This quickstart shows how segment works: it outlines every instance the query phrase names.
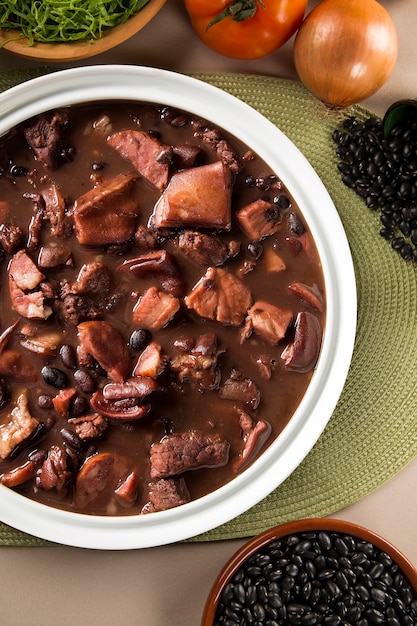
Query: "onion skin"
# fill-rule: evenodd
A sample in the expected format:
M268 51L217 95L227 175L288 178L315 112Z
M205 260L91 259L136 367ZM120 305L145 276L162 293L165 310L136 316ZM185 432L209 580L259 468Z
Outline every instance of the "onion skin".
M344 108L361 101L377 92L389 78L394 68L398 52L398 38L395 25L391 17L384 7L374 0L323 0L307 15L298 32L294 44L294 64L301 82L316 96L325 103L333 107Z

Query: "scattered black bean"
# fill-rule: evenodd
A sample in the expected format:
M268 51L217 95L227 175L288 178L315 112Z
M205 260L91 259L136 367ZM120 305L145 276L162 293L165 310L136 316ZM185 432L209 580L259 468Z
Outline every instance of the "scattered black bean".
M77 388L82 392L86 394L91 394L95 391L96 387L96 382L95 378L88 370L80 368L75 370L73 375Z
M391 241L393 249L397 251L403 259L417 262L417 237L412 237L413 223L417 209L417 123L406 120L397 123L391 130L388 136L384 137L382 123L379 118L371 116L363 123L352 117L345 120L342 128L333 131L333 140L337 145L335 152L341 160L338 164L342 182L364 199L367 207L372 210L381 210L383 227L379 232L384 239Z
M61 432L61 436L64 442L71 447L76 450L80 450L82 446L82 442L80 438L76 432L68 429L63 428L60 432Z
M218 604L213 626L277 625L368 626L383 624L387 626L417 625L417 598L408 580L390 556L372 544L359 538L335 532L317 531L288 536L270 543L248 558L225 587Z
M52 397L46 394L40 394L38 398L38 407L44 410L51 410L53 407Z
M63 365L69 369L76 369L78 361L77 360L77 356L76 349L71 345L67 344L63 344L60 349L60 355Z
M151 340L152 336L150 331L144 328L133 331L129 340L129 344L132 350L136 351L140 351L144 349L148 345Z
M61 370L57 368L49 366L44 366L41 371L41 373L46 384L50 385L58 389L64 389L67 385L67 377L65 373Z

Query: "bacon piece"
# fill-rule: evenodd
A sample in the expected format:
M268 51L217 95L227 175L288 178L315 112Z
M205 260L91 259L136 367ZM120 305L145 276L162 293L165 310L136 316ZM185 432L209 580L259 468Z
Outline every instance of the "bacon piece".
M58 394L52 399L52 403L55 410L59 415L65 418L68 418L72 404L77 394L76 388L70 387L72 388L68 388L60 390Z
M36 288L45 277L43 273L38 268L27 253L23 250L21 250L15 254L12 259L9 266L9 277L13 280L16 287L23 291L32 290Z
M142 352L139 356L132 372L132 376L141 376L150 377L156 379L165 369L168 363L167 357L161 353L161 346L155 342L151 342Z
M121 174L94 187L78 198L74 203L73 212L76 236L80 244L95 246L123 243L134 235L135 229L135 219L139 212L139 206L137 200L132 194L134 183L138 178L138 174L134 172Z
M130 369L130 361L128 348L122 337L117 330L105 321L99 321L94 320L83 322L77 326L79 340L87 353L91 354L106 372L111 379L116 382L123 382L128 376Z
M163 145L157 138L151 136L146 132L138 130L124 130L110 135L106 140L122 157L131 162L138 172L160 191L164 189L168 183L169 171L169 161L162 155L165 155L168 147Z
M115 490L114 493L120 503L125 506L131 506L135 501L137 496L138 480L138 474L134 471L127 476Z
M281 228L281 217L279 208L275 205L262 199L257 199L236 212L236 219L239 225L248 238L252 240L257 240L262 239L275 233Z
M42 290L31 291L40 286L45 277L32 260L25 250L19 250L13 257L9 265L9 289L13 307L21 316L31 319L47 319L52 313L52 309L45 304L45 296Z
M10 415L10 421L0 425L0 459L4 459L8 458L17 445L21 443L27 439L36 431L39 426L39 422L30 414L28 406L28 399L25 391L18 397L17 402Z
M180 308L180 303L178 299L171 295L158 290L156 287L149 287L138 300L133 310L133 322L150 330L157 330L167 325Z
M249 310L246 323L252 329L264 340L273 345L277 344L285 335L292 320L292 311L278 307L264 301L256 301Z
M222 162L218 161L214 163L181 171L173 175L168 185L155 206L149 224L153 229L190 227L197 228L231 229L231 200L232 178L230 170L224 166Z
M251 305L252 297L249 288L245 286L243 282L233 274L221 268L209 267L203 277L198 281L189 294L185 297L184 301L187 307L194 310L197 314L204 318L211 319L225 325L240 326L248 309Z

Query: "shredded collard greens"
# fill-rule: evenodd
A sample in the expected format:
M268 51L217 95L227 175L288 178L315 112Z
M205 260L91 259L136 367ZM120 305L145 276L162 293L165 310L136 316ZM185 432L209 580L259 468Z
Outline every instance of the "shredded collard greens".
M35 42L69 42L79 40L93 40L102 37L106 28L112 27L125 22L135 13L139 11L150 0L110 0L106 1L88 0L37 0L33 1L23 0L0 0L0 28L5 30L12 29L19 29L24 37L28 38L30 46Z

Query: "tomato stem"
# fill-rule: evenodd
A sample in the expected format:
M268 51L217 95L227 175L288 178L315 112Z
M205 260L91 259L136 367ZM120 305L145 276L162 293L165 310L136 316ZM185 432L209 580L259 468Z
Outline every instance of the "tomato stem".
M233 0L230 4L212 20L210 22L207 26L207 29L228 17L237 22L241 22L254 16L258 7L258 3L262 8L266 8L262 0Z

